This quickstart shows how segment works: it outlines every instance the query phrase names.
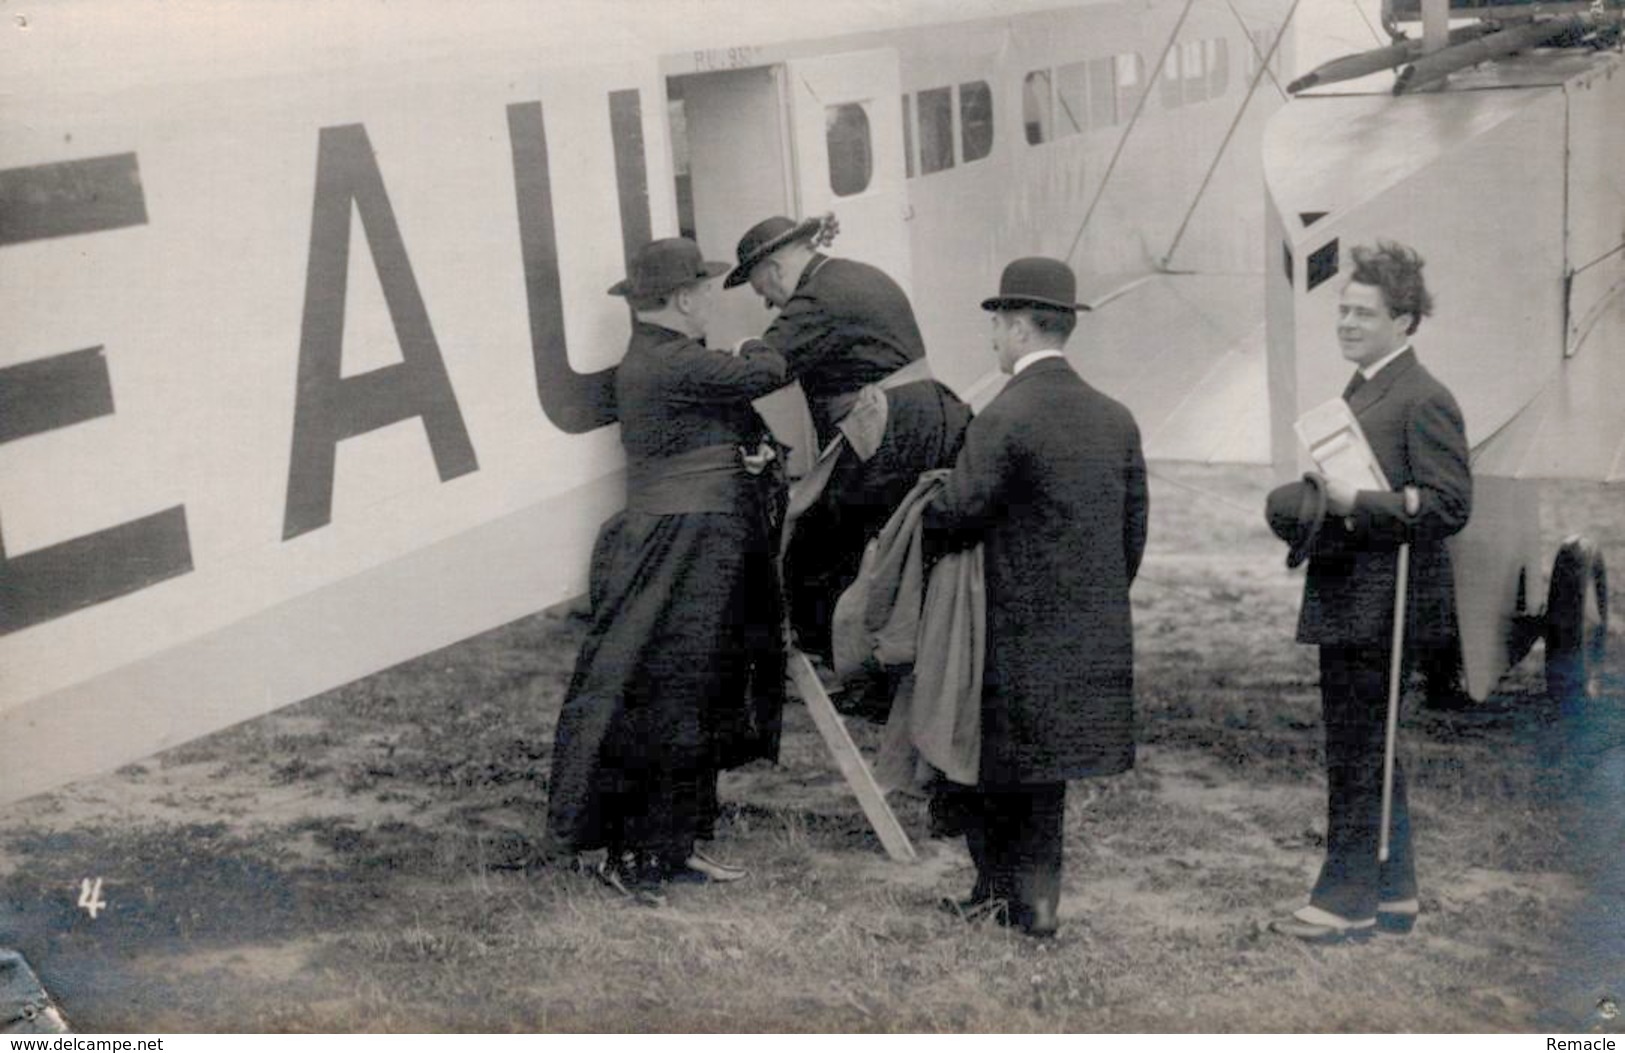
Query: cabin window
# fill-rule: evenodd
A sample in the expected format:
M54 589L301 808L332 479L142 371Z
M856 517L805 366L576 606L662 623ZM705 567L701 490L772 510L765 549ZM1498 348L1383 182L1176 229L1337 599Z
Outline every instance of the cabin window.
M1057 114L1057 139L1082 133L1088 127L1088 62L1078 62L1059 67L1056 72Z
M1207 97L1206 86L1205 41L1185 41L1181 46L1181 70L1183 86L1182 94L1183 102L1187 104L1203 100Z
M1204 41L1204 53L1207 75L1207 98L1222 98L1227 91L1229 70L1227 40L1221 37Z
M1023 88L1023 120L1027 143L1037 145L1053 139L1053 117L1051 91L1051 76L1049 70L1035 70L1027 74Z
M860 193L868 187L871 181L873 161L871 142L870 122L862 105L855 102L826 107L826 136L831 189L838 196L849 196Z
M1160 93L1163 106L1167 109L1175 109L1182 105L1181 72L1181 47L1175 46L1168 49L1160 80Z
M987 157L991 153L994 136L994 120L991 88L984 80L959 85L960 118L961 122L960 136L963 160L968 163Z
M921 150L921 174L926 175L951 168L955 165L952 134L953 120L951 89L945 87L920 91L917 96L918 126Z
M1337 274L1339 265L1339 239L1334 239L1310 254L1307 263L1307 289L1312 290Z
M1141 55L1130 53L1115 56L1114 60L1116 79L1117 112L1120 121L1129 119L1138 104L1144 81L1144 63Z
M914 178L915 174L914 130L914 117L911 96L906 93L901 96L902 112L902 127L904 147L905 171L905 178Z

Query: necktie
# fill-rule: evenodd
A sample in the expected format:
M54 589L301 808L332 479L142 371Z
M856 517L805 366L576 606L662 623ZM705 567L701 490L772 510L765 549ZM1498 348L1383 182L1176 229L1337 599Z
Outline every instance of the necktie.
M1343 391L1342 398L1346 401L1350 400L1360 389L1367 382L1363 372L1357 371L1350 380Z

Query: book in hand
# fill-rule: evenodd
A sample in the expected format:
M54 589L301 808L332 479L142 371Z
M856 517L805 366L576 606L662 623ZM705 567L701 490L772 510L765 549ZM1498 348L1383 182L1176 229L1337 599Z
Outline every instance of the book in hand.
M1391 489L1359 424L1348 405L1342 398L1334 398L1305 412L1295 423L1295 430L1320 472L1330 478L1345 482L1357 489L1385 491Z

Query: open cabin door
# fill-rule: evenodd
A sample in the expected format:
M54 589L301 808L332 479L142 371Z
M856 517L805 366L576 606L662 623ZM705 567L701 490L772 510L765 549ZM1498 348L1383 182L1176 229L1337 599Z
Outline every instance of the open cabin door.
M797 214L804 217L834 210L840 222L840 232L831 252L879 266L911 294L911 265L906 215L907 199L898 56L893 49L879 49L791 60L785 63Z

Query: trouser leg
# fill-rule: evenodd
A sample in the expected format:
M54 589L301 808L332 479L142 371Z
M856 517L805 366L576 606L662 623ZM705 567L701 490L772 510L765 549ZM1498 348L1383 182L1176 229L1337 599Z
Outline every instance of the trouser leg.
M1374 916L1380 895L1392 890L1398 899L1414 895L1415 881L1403 776L1396 764L1389 863L1380 868L1377 857L1380 827L1389 659L1386 648L1322 647L1321 654L1323 709L1325 722L1327 779L1327 854L1310 898L1313 905L1344 918L1358 920Z
M1019 922L1030 923L1035 918L1053 923L1058 908L1063 860L1063 831L1066 787L1064 782L1025 785L1007 795L1006 815L1011 819L1007 860L1011 898L1018 905L1015 912Z

